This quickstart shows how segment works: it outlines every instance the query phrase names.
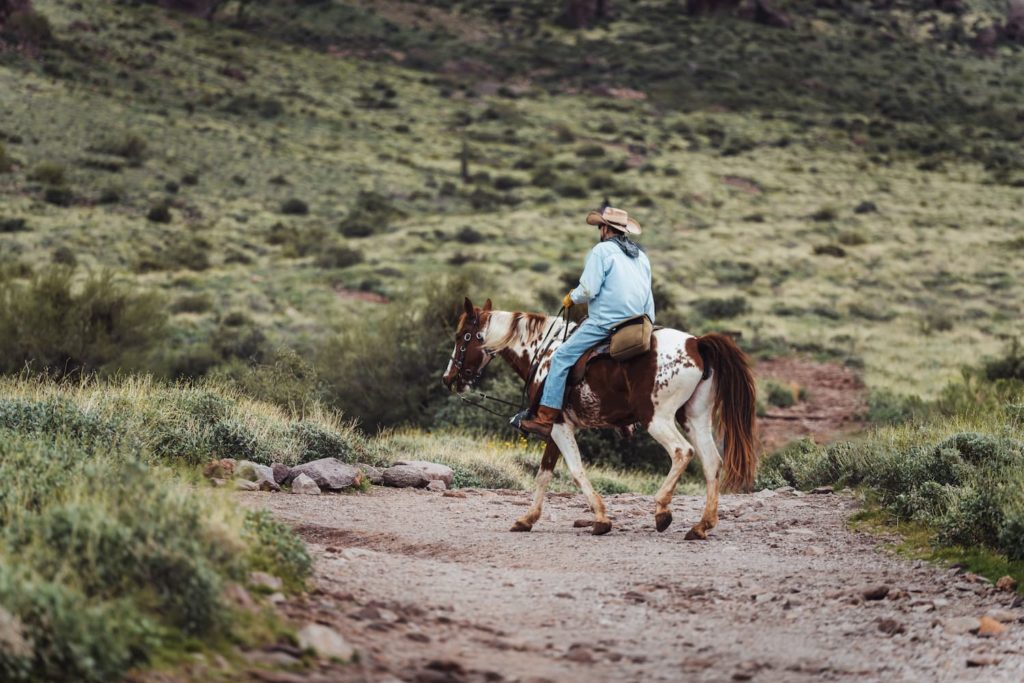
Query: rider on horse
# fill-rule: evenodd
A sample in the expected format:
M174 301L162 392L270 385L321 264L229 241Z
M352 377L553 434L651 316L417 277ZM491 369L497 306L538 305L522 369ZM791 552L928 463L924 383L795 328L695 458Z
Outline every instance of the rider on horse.
M607 206L602 212L593 211L586 218L586 223L600 227L600 242L590 251L578 286L563 297L563 305L567 310L574 304L589 303L588 317L553 354L536 418L520 421L520 429L548 439L554 423L560 421L568 373L579 358L591 348L608 338L617 324L645 313L654 322L654 308L650 263L646 255L628 236L641 234L641 226L623 210Z

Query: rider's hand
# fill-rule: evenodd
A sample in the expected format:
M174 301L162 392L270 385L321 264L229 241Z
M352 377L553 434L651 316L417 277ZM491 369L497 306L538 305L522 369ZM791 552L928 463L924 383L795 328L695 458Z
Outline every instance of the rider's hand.
M571 292L566 294L562 301L563 308L568 309L572 307L574 302L571 297Z

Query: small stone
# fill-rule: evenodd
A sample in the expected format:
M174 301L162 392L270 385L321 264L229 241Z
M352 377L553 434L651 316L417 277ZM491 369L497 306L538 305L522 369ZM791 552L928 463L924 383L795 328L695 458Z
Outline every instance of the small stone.
M777 495L775 491L768 489L764 489L753 494L757 498L761 498L761 499L773 497Z
M999 659L993 657L980 655L974 655L967 658L966 663L967 667L972 668L996 665L1000 663Z
M983 616L980 620L980 625L976 634L981 637L993 637L1004 633L1008 628L996 620L988 616Z
M209 480L212 485L219 488L226 486L228 482L228 480L220 478L214 477Z
M447 486L443 480L432 480L427 484L426 488L431 491L438 492L442 492L447 490Z
M820 486L822 487L817 487L811 490L810 494L826 495L835 493L832 486Z
M244 491L259 491L259 486L256 482L244 479L234 479L234 485L237 490Z
M338 632L326 626L315 623L310 623L303 627L297 634L298 645L304 650L313 650L319 657L348 661L354 656L355 650Z
M888 635L895 635L907 632L905 626L894 619L888 618L883 618L878 620L878 629L882 632Z
M775 493L786 494L795 492L796 489L792 486L783 486L775 489L774 490Z
M406 634L406 638L415 642L426 643L432 642L429 636L420 632L411 632Z
M1012 592L1017 589L1017 581L1012 576L1004 575L995 584L996 588L1003 591Z
M281 491L281 486L274 481L263 479L258 484L258 489L261 491L277 492Z
M271 464L271 469L274 481L278 484L284 484L287 480L292 469L283 463L276 462Z
M310 495L319 495L321 492L319 487L313 479L301 472L296 478L292 480L291 489L292 493Z
M285 602L286 598L284 594L279 592L274 592L268 596L268 600L273 604L279 604Z
M273 471L271 467L263 465L247 460L242 460L237 463L235 470L235 477L252 481L259 483L260 481L267 480L275 482Z
M575 528L580 528L591 527L595 524L593 519L578 519L574 521L573 526Z
M579 644L573 644L565 656L568 660L579 663L594 663L595 659L591 651L587 648Z
M870 586L862 589L861 594L865 600L882 600L887 596L890 590L890 587L886 585L878 585L874 586Z
M467 497L466 494L460 491L446 491L443 493L443 497L452 498L459 498L463 499Z
M243 654L243 659L248 663L255 666L276 668L281 667L290 667L299 664L300 660L286 653L278 651L265 651L255 650Z
M270 592L280 591L283 587L283 581L278 577L262 571L254 571L249 574L248 582L250 586L257 588L265 589Z
M949 600L942 598L936 598L931 601L932 605L937 609L949 606Z
M981 626L980 620L973 617L956 617L943 620L942 624L947 633L955 635L964 635L977 632Z
M998 609L994 609L987 612L986 616L991 618L1001 623L1012 623L1018 621L1019 617L1017 613L1009 610Z

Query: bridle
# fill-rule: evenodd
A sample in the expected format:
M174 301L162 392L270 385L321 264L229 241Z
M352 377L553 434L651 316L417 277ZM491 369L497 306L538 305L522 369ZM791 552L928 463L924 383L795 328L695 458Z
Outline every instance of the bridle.
M451 361L458 370L457 377L461 379L468 388L473 388L480 380L486 367L495 356L497 352L488 350L482 346L484 336L479 327L479 318L474 318L472 324L476 329L472 332L467 330L463 335L462 342L453 352ZM465 366L465 359L469 344L474 336L481 344L481 348L487 357L476 372Z
M472 319L472 324L476 329L472 331L466 330L461 341L453 352L450 360L458 370L456 377L462 380L467 389L473 389L482 378L485 369L498 352L489 350L482 346L484 335L479 329L479 317ZM565 310L563 306L555 315L531 362L530 369L525 380L520 404L518 404L477 391L473 393L484 400L489 400L518 408L518 413L513 419L521 417L524 413L530 387L539 368L539 360L544 357L553 342L557 339L557 335L552 336L551 332L555 329L555 324ZM469 344L474 337L481 343L481 348L486 357L476 372L464 365ZM460 393L455 393L463 402L503 418L506 416L482 404L470 400ZM568 333L568 319L566 319L564 341Z

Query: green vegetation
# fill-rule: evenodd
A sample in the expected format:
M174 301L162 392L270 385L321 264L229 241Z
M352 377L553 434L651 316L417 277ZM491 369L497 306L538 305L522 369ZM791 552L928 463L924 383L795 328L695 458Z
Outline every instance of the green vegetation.
M887 408L885 412L910 421L876 430L856 441L819 446L809 441L797 442L764 458L756 484L761 488L788 485L807 488L826 484L862 488L869 502L895 524L912 523L911 529L924 530L947 557L961 551L1002 556L1001 563L1024 561L1024 381L1017 378L986 380L985 375L990 368L1012 367L1020 348L1014 343L1007 355L947 386L936 401L928 406L919 401L907 403L908 410ZM886 406L895 405L891 397L886 399Z
M261 513L239 513L231 500L208 490L199 491L182 480L180 464L216 452L235 453L219 425L243 425L237 418L238 403L227 394L154 385L135 380L109 384L57 384L39 380L3 380L0 407L0 592L7 644L0 652L0 672L4 680L116 680L133 667L156 663L173 664L194 653L265 636L274 617L241 611L225 597L228 583L244 583L252 570L265 570L283 578L292 591L302 588L310 570L310 558L290 530ZM208 432L190 428L210 424Z

